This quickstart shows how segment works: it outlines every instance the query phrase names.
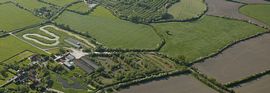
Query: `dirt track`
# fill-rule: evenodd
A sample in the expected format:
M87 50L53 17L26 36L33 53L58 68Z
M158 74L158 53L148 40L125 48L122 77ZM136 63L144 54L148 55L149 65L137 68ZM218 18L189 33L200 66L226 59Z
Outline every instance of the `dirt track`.
M243 6L243 4L231 2L224 0L205 0L208 5L208 10L206 14L210 15L226 17L231 18L244 20L253 22L253 23L263 26L265 26L270 27L265 24L259 21L258 21L255 19L244 15L239 12L239 7ZM250 1L256 1L254 0L247 0Z
M221 83L225 83L233 81L238 80L251 75L257 73L270 69L270 40L270 34L265 34L265 35L237 44L226 50L216 57L205 60L205 62L195 64L194 67L198 68L201 72L207 75L216 79Z
M132 86L128 89L124 89L119 93L219 93L214 90L208 87L199 81L189 75L181 75L179 76L171 77L165 80L165 79L163 80L155 81L148 83L143 84L135 86Z

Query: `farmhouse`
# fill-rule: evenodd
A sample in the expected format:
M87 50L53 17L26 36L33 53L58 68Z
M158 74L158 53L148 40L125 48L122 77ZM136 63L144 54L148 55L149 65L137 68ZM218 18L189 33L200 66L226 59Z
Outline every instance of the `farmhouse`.
M73 69L75 67L72 65L75 58L74 56L69 53L67 53L60 56L57 56L54 60L61 63L69 69Z

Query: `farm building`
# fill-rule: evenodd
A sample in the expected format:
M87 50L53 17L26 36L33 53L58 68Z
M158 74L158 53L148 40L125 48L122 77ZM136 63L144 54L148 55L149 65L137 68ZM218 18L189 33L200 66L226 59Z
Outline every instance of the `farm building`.
M75 61L75 65L76 65L82 69L89 74L93 72L95 70L99 68L99 66L95 63L88 59L84 57L83 57L80 59Z
M81 47L82 49L81 42L71 38L67 38L69 39L65 39L64 41L76 48L80 49Z

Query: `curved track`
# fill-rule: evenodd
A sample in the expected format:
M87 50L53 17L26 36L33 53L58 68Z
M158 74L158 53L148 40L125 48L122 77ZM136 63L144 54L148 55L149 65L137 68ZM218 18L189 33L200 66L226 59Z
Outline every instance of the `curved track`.
M47 34L55 38L51 38L38 34L27 34L23 35L23 38L28 40L33 41L39 44L46 46L56 46L60 43L59 39L60 37L56 35L53 33L52 33L45 29L47 27L51 27L57 30L59 29L57 29L53 26L48 25L43 27L42 28L41 26L40 31L42 31ZM55 43L49 44L45 43L33 38L27 36L34 36L50 41L55 41Z

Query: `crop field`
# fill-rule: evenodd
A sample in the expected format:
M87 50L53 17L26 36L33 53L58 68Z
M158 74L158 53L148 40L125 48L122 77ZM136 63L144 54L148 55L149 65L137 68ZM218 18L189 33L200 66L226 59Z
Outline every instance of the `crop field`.
M66 11L55 21L59 24L63 24L67 25L72 29L76 31L78 31L82 33L88 34L94 37L97 41L110 48L126 48L130 49L137 48L149 49L157 47L157 44L161 43L160 39L153 29L149 26L145 25L132 23L127 21L125 21L118 19L100 16L94 16L99 14L96 13L104 13L104 12L111 13L107 10L98 8L100 10L96 10L93 12L98 12L93 14L96 14L94 15L81 15L74 13ZM128 43L128 42L132 42L133 43ZM70 20L65 20L68 19Z
M241 8L240 7L240 12L248 16L252 17L261 21L269 25L270 25L270 20L269 15L270 17L270 12L268 12L270 8L270 5L265 5L256 4L252 5L247 5Z
M269 34L260 37L249 40L238 44L233 46L225 51L221 54L213 58L208 59L204 62L202 63L198 63L194 65L197 68L202 72L211 77L215 78L219 81L223 83L226 83L242 79L251 75L262 72L266 70L270 69L270 64L269 62L270 58L266 55L270 54L269 44L270 36Z
M0 38L0 57L1 61L0 59L1 63L2 61L11 57L17 54L26 50L29 50L36 53L45 54L44 52L36 48L31 46L32 45L27 44L24 42L18 39L13 36L7 36L9 37ZM16 45L21 45L19 46Z
M153 81L150 83L140 84L142 85L136 86L132 86L128 89L123 89L125 90L120 91L120 93L145 93L143 92L147 91L147 93L218 93L218 92L206 86L194 78L190 75L179 75L181 76L176 76L167 78L165 79Z
M203 0L181 0L181 1L173 5L168 9L168 13L172 15L173 16L175 20L185 20L200 16L202 14L203 14L207 7Z
M0 21L4 23L1 23L0 25L0 29L6 31L11 31L16 29L25 27L31 25L35 24L39 24L42 20L39 18L31 14L31 13L21 9L15 6L14 4L8 3L9 4L4 4L0 5L0 12L4 14L1 14L0 17ZM6 13L3 13L4 12Z
M235 1L244 3L253 4L270 4L270 2L266 0L232 0Z
M15 0L13 1L24 7L33 11L34 9L38 9L43 7L47 7L50 5L46 4L45 4L41 2L40 2L37 0Z
M167 42L163 49L161 49L161 52L170 56L177 58L181 56L185 56L186 60L190 62L195 60L197 58L204 57L212 53L216 52L220 49L236 40L238 40L255 34L258 33L267 31L263 29L250 24L238 21L230 20L228 20L221 18L209 16L206 16L201 19L195 22L173 23L175 22L169 23L152 24L160 31L158 32L162 33L164 37L165 36Z
M270 86L269 84L270 80L270 76L269 74L267 75L262 77L254 81L253 81L246 83L243 84L237 87L232 88L238 93L265 93L270 91Z
M206 14L211 15L224 17L236 19L248 21L254 23L258 25L265 26L269 26L265 24L264 23L253 18L252 18L240 13L239 10L240 7L244 5L244 4L232 2L224 0L205 0L206 3L208 3L208 10Z

